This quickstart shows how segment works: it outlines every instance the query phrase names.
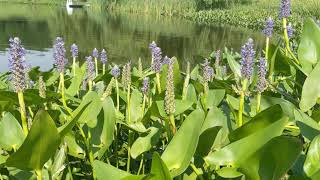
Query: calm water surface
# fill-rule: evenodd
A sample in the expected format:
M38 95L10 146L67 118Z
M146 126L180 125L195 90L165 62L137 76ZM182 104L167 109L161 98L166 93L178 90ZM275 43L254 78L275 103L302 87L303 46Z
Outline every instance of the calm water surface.
M182 66L186 60L195 63L200 62L214 50L221 48L227 47L239 50L241 46L249 37L253 37L259 46L263 45L264 39L261 33L255 32L240 28L220 25L202 25L182 19L159 16L129 14L117 14L98 11L87 9L75 9L71 12L64 7L46 6L40 5L36 6L11 4L0 4L0 72L7 71L7 55L8 41L9 37L16 36L20 37L27 51L27 62L34 66L40 66L42 70L47 70L51 68L53 60L52 55L52 43L57 36L62 36L65 40L68 53L70 45L74 43L78 44L80 51L80 58L82 59L90 54L95 47L99 49L105 48L107 50L109 62L123 63L129 60L136 62L140 56L144 62L150 63L150 53L148 46L151 41L156 41L163 51L163 55L173 56L177 56Z

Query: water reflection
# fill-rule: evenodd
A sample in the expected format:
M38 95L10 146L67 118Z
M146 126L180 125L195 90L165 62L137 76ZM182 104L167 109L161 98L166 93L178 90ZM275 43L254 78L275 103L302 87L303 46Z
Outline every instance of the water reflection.
M154 16L115 14L82 9L74 9L72 15L69 15L65 7L0 4L0 71L7 70L7 59L5 51L7 47L7 42L10 36L19 36L28 51L27 61L34 65L39 65L44 71L52 67L52 42L56 36L63 36L69 51L69 46L74 42L79 45L81 59L90 54L94 47L107 50L110 61L120 63L130 60L136 61L140 57L148 63L150 60L150 53L147 45L154 39L162 49L164 54L170 56L177 56L181 62L188 60L194 63L200 61L215 49L222 48L226 46L238 50L248 37L253 37L258 45L263 44L263 38L260 33L256 33L242 29L219 25L213 26L201 25L182 19L159 16Z

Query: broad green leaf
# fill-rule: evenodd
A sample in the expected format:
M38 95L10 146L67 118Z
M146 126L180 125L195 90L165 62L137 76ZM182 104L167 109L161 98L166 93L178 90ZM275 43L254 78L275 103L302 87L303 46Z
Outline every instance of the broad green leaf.
M300 109L304 112L308 111L310 109L316 104L318 99L320 96L320 63L318 63L306 79L304 84L303 87L301 97L300 105Z
M183 123L178 131L168 145L161 157L166 164L169 169L172 176L174 177L179 175L184 172L189 165L190 161L192 158L196 150L201 130L203 122L205 117L204 113L201 109L197 109L191 113L186 119Z
M182 83L181 78L182 78L180 72L179 63L176 57L174 57L170 58L174 61L173 67L174 75L174 84L176 89L175 90L178 88L180 87L178 86ZM168 67L168 65L166 64L162 67L161 76L161 81L160 79L161 85L161 91L164 92L165 90L166 85L167 81Z
M102 108L102 102L100 98L97 94L96 92L92 91L93 92L89 92L83 99L83 100L76 111L75 114L77 114L78 108L80 112L81 111L83 106L84 106L88 103L91 102L90 104L84 111L80 117L78 121L79 123L84 124L86 123L90 128L92 128L96 126L97 122L97 117L99 114Z
M87 107L88 107L90 103L89 101L86 105L82 106L79 107L83 109L80 109L80 111L77 110L72 113L72 117L74 117L73 119L68 121L67 123L60 127L58 129L59 132L61 137L63 137L69 132L70 132L75 125L78 121Z
M234 178L239 177L244 175L240 172L238 172L236 168L228 167L223 167L223 168L218 170L217 173L220 177L227 178Z
M207 100L207 107L210 108L217 106L219 106L219 105L223 99L225 95L225 90L223 89L212 89L214 90L209 90Z
M241 172L245 174L248 179L274 180L278 180L282 178L293 165L296 160L299 156L302 150L302 144L300 140L294 137L284 136L280 136L274 138L265 145L259 150L250 157L241 163L241 167L240 168Z
M153 155L152 160L151 170L151 174L154 175L149 179L160 180L172 180L172 178L171 176L168 168L161 158L159 154L156 151Z
M141 180L145 177L143 176L131 175L131 174L116 168L110 165L97 160L96 159L93 163L93 170L95 173L98 180L111 180L109 179L116 180L122 180L126 179L128 180L130 179Z
M215 127L214 127L207 129L203 132L201 134L199 138L198 146L197 147L196 154L197 154L203 157L208 155L208 154L211 150L212 146L213 146L219 131L220 131L221 127L219 126Z
M10 151L10 150L19 148L22 143L23 143L24 139L25 135L24 137L23 131L20 125L13 115L11 113L7 112L8 113L5 113L1 121L0 122L0 147L5 149L6 150Z
M158 141L160 137L160 131L159 129L154 127L150 127L150 131L148 135L137 138L137 139L133 144L131 148L131 156L135 159L140 155L145 152L151 149Z
M311 177L312 176L317 172L320 171L320 151L319 153L320 145L320 135L318 135L318 136L314 138L310 145L306 158L303 169L307 176Z
M42 169L43 165L53 156L61 141L60 136L54 122L47 112L40 110L36 115L34 119L33 124L24 142L18 150L8 158L6 162L7 166L11 167L15 167L24 170L38 170Z
M304 25L303 30L301 35L301 39L298 51L299 60L302 62L306 62L313 65L317 63L320 59L320 29L318 25L316 24L312 18L307 18L304 23Z
M320 134L320 125L314 120L309 116L299 110L294 110L295 119L296 123L300 130L302 135L310 141L312 141L314 138Z
M231 54L227 53L226 52L227 58L227 60L230 68L236 77L236 78L240 78L241 76L241 70L240 65L234 58Z
M64 140L66 142L68 149L68 154L72 156L77 158L84 159L86 154L85 150L81 149L83 148L79 146L76 141L75 136L73 133L74 132L69 132L69 133L65 135Z
M176 106L175 116L182 114L184 112L190 108L191 108L194 103L194 102L187 100L179 100L177 99L175 100ZM159 112L162 117L167 117L167 115L165 111L164 103L163 99L162 101L156 101L156 106L157 104L158 110Z
M82 84L85 73L85 65L84 65L81 67L80 68L77 64L76 67L76 76L72 78L71 83L71 84L68 88L67 90L66 88L66 94L70 95L71 96L75 96L79 90L79 89Z
M116 113L115 115L116 110L114 106L114 104L111 98L109 96L108 98L104 100L102 104L103 108L104 121L103 126L102 133L100 139L103 146L99 151L98 153L100 158L102 156L109 147L111 144L114 138L114 134L116 122Z
M129 123L128 121L128 117L127 120L128 124L135 123L142 119L142 101L143 97L142 93L137 90L133 90L133 92L131 94L130 102L131 118Z
M233 164L237 166L244 160L250 156L259 149L270 140L274 137L281 135L282 131L283 131L286 124L289 118L285 117L262 129L246 137L232 143L219 150L213 152L204 158L209 164L214 165L228 165Z
M54 158L54 159L51 169L52 178L55 179L62 173L65 167L64 162L65 164L66 156L65 147L63 146L62 145L59 151L57 151L57 152Z
M196 91L193 85L194 84L189 84L187 93L186 100L192 102L196 103L197 101L197 96Z
M225 115L219 108L215 107L214 107L210 109L206 117L201 130L201 133L210 128L220 126L224 126L224 124L227 120L226 116Z
M242 126L242 127L237 129L229 134L229 138L231 142L233 142L248 136L274 123L283 117L283 115L282 110L280 105L274 105L267 109L266 109L258 114L254 117L247 123Z

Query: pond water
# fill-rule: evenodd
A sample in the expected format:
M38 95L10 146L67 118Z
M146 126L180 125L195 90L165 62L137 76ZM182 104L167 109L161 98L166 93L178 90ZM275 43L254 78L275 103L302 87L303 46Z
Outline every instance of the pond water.
M182 65L187 61L193 63L200 62L212 52L217 49L227 47L239 50L242 44L250 37L254 38L259 48L264 43L264 39L261 33L234 27L219 25L201 25L184 19L160 16L129 14L109 13L98 10L86 9L75 9L71 12L64 7L37 5L0 4L0 72L7 71L7 55L8 41L9 37L17 36L21 38L24 46L27 50L27 62L33 66L40 66L42 70L47 70L51 68L53 60L52 49L52 44L56 36L60 36L65 39L67 51L72 43L78 44L80 51L80 58L82 59L90 54L95 47L99 49L105 48L107 50L109 62L123 63L129 60L136 62L139 57L145 62L149 64L151 56L148 47L150 42L155 41L162 49L164 55L172 56L176 56Z

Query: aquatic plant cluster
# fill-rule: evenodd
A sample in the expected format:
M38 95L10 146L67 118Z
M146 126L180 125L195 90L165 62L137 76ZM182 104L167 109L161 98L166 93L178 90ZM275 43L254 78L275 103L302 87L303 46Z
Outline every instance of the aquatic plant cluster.
M66 45L62 37L57 37L53 43L54 68L45 72L40 71L39 67L29 67L23 43L18 37L9 39L8 59L9 71L0 75L0 179L112 179L116 180L133 179L153 179L157 180L188 179L319 179L320 173L319 149L320 137L319 113L320 81L320 43L320 26L311 18L306 19L297 50L292 49L292 35L288 26L293 22L287 19L290 13L290 0L282 0L279 18L283 25L283 35L276 44L272 43L274 23L279 20L265 17L265 30L266 43L264 51L257 50L254 39L248 38L238 53L227 49L214 51L209 57L193 67L188 62L186 70L182 70L176 57L166 57L155 41L149 44L150 60L140 60L137 66L130 61L123 65L111 63L108 58L108 50L93 48L92 54L82 57L78 53L82 49L75 44ZM148 68L142 64L152 64Z

